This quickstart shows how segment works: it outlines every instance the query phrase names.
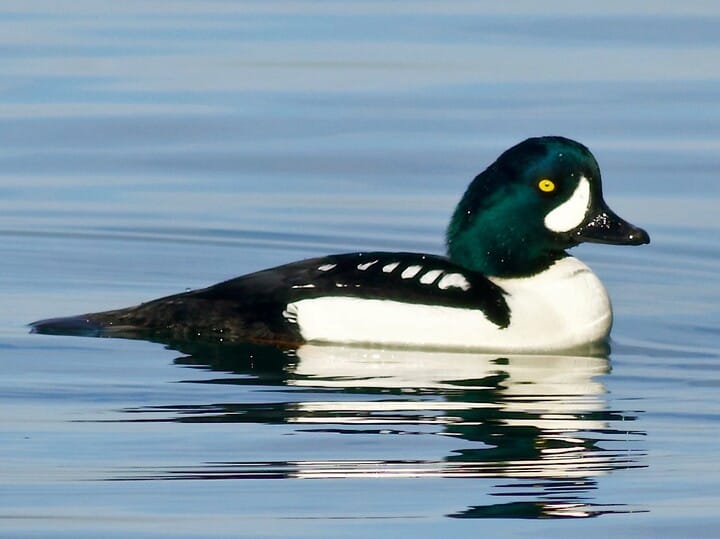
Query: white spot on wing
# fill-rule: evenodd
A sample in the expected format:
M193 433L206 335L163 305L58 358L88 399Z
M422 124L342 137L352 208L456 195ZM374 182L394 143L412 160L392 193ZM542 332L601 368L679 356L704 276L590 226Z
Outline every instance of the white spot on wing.
M336 267L336 264L326 264L319 266L317 269L321 271L326 272L331 270Z
M558 206L546 215L544 222L545 226L550 230L556 232L567 232L580 225L584 220L590 204L590 185L588 179L582 176L575 190L568 200Z
M443 290L447 289L451 287L460 288L465 291L470 288L470 284L464 276L458 273L451 273L444 276L439 282L437 286Z
M399 262L395 262L385 265L382 269L382 271L386 273L390 273L394 271L399 265Z
M310 284L294 285L290 288L297 289L308 289L317 287L314 285L316 284L308 283Z
M401 274L401 278L404 279L408 279L413 277L419 273L422 269L422 266L418 265L414 265L412 266L408 266Z
M431 270L426 273L422 275L419 281L423 284L430 284L434 282L443 272L443 270L435 269L436 270Z
M363 271L367 269L378 262L378 260L374 260L369 262L360 264L357 265L357 269Z

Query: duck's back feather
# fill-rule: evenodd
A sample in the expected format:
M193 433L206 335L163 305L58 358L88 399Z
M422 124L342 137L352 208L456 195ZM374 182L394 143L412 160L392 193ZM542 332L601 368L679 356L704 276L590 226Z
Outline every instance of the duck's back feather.
M370 252L335 255L301 261L249 274L205 288L161 298L133 307L66 318L39 321L31 325L37 333L103 335L144 338L150 336L190 339L215 337L225 340L250 340L298 342L303 340L296 323L286 313L287 306L302 300L329 297L338 297L381 300L478 310L497 327L507 327L510 317L503 290L484 276L464 269L443 257L413 253Z

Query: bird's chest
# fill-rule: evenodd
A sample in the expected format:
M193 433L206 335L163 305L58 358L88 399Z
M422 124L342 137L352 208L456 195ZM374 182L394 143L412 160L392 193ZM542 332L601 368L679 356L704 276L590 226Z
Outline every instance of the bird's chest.
M586 265L571 256L558 261L545 271L529 278L491 279L505 290L507 302L511 312L511 320L508 334L519 340L534 342L541 348L568 348L604 339L608 336L612 323L612 311L608 294L602 283Z

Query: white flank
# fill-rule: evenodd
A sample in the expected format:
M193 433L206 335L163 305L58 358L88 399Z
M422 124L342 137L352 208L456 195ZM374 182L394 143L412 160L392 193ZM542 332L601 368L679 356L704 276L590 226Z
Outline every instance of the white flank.
M460 288L465 291L470 288L470 284L462 274L456 273L451 273L444 276L439 282L437 286L443 290L453 287Z
M580 225L584 220L588 209L590 205L590 185L588 179L582 176L575 190L567 201L558 206L547 214L544 220L545 226L550 230L556 232L566 232Z
M413 265L406 268L401 274L401 278L404 279L408 279L413 277L419 273L422 270L422 266L417 265Z
M399 265L399 262L395 262L385 265L382 269L382 271L386 273L390 273L394 271Z
M434 269L436 270L431 270L420 277L419 282L422 284L430 284L434 282L443 272L443 270Z
M493 280L507 291L506 300L511 310L511 323L504 330L488 320L480 310L416 304L393 301L331 296L297 301L286 306L286 314L296 319L302 337L308 341L362 343L422 347L467 348L513 352L536 352L565 350L599 341L608 336L612 320L610 302L602 283L583 263L569 256L559 261L544 272L529 278Z

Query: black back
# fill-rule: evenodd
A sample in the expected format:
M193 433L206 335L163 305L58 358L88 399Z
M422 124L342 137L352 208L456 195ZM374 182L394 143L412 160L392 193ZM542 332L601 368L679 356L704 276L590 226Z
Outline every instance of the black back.
M212 339L223 341L240 341L247 340L295 343L303 341L298 326L284 312L288 304L305 299L333 296L385 300L479 310L493 323L502 328L509 326L510 316L503 290L481 274L464 269L444 257L412 253L369 252L335 255L301 261L249 274L205 288L152 300L134 307L72 317L39 321L33 324L33 330L40 333L87 335L107 335L155 340L190 341ZM455 274L454 279L442 281L443 276ZM435 278L425 275L432 270Z
M274 310L280 315L286 304L304 299L332 296L402 301L408 303L433 305L480 310L492 322L501 327L507 327L510 317L503 290L481 274L466 270L443 257L416 253L368 252L334 255L292 263L246 275L188 294L206 300L219 300L236 302L244 310ZM439 283L447 274L461 274L470 286L466 289L456 286L440 288ZM421 282L422 276L433 270L442 271L433 281ZM403 273L411 266L422 267L411 277L403 277Z

